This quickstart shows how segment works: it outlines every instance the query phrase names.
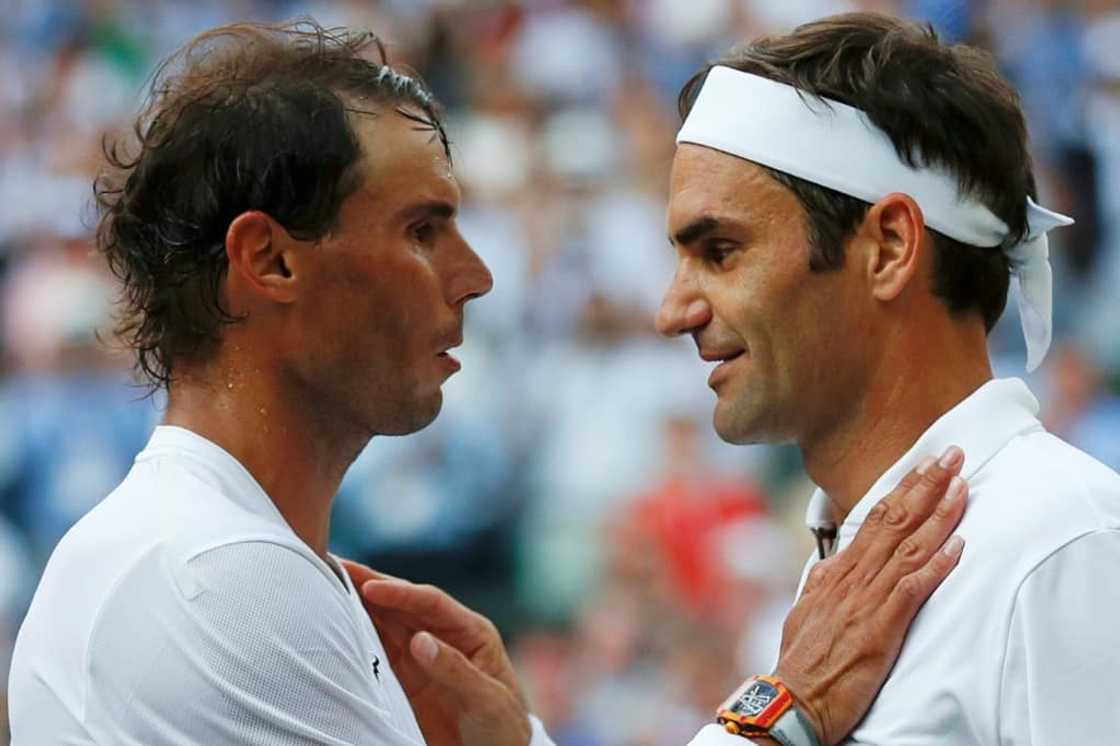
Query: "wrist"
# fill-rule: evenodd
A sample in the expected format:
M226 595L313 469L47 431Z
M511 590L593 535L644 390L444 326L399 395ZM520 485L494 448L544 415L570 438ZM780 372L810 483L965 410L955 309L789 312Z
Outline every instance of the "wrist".
M781 746L821 746L818 728L806 715L785 682L774 676L754 676L747 680L722 704L717 712L717 722L729 733L757 743L775 743Z
M780 666L773 675L784 684L789 691L796 707L813 732L821 746L831 746L835 742L829 734L825 725L826 719L823 712L813 703L827 701L815 687L805 682L799 681L796 676L785 675Z

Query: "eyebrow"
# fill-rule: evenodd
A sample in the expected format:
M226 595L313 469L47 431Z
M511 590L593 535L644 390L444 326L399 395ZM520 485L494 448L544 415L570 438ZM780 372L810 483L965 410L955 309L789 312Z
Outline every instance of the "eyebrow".
M457 207L453 204L449 202L438 200L434 200L409 207L402 211L402 215L407 223L424 218L428 218L451 219L455 217L458 211Z
M674 245L689 245L703 237L720 229L721 223L718 219L709 215L705 215L693 220L670 237L670 243Z

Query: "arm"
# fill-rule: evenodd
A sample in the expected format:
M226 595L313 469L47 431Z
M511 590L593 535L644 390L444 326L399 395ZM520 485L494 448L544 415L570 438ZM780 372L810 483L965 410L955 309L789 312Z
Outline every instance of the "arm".
M1051 554L1028 575L1019 589L1011 616L1000 693L999 722L1000 744L1030 743L1039 746L1113 744L1120 733L1120 648L1116 632L1120 614L1120 528L1083 535Z
M873 509L849 547L812 567L801 596L784 623L780 657L775 674L791 691L799 708L813 725L821 745L838 744L864 716L893 665L912 620L926 600L958 562L962 545L946 541L964 513L968 487L956 476L964 459L958 448L939 463L928 458ZM744 740L711 725L702 730L690 746L739 746Z
M963 514L966 490L961 482L952 500L941 500L963 460L958 453L945 468L928 462L911 474L872 511L850 548L815 566L800 600L786 621L777 675L789 686L823 744L836 744L850 731L870 705L898 654L906 629L925 600L958 562L960 547L953 542L941 549ZM362 566L347 562L347 569L362 592L372 619L384 638L396 640L390 655L427 735L431 727L460 737L453 742L465 745L527 744L525 704L498 633L491 623L435 588L384 576ZM713 725L705 728L692 742L694 746L737 746L748 742ZM534 732L533 746L550 743L542 732ZM436 646L437 656L429 658L429 641ZM437 705L445 701L454 705L441 711ZM474 714L474 708L485 714L482 719Z

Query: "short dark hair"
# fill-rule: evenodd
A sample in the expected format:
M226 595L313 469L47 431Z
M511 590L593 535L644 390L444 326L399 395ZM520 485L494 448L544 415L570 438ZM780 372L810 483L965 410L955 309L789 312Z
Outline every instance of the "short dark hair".
M420 77L389 65L384 45L372 33L327 29L307 19L280 25L234 24L201 33L162 63L153 76L148 97L134 128L135 141L105 141L105 153L111 168L99 175L93 187L99 210L96 244L123 285L123 304L116 331L135 353L137 371L153 389L170 386L177 361L202 357L216 348L223 325L237 321L221 304L221 284L228 267L224 238L232 219L248 210L264 211L302 241L323 238L334 226L342 201L360 186L362 150L351 117L356 113L376 116L385 106L433 131L451 157L438 105Z
M779 81L817 97L834 99L860 109L890 137L900 158L910 165L937 165L955 174L961 191L980 200L1009 226L1009 235L1000 247L970 246L932 230L935 248L933 290L954 314L979 312L989 332L1006 306L1011 265L1006 251L1027 233L1026 198L1036 194L1025 123L1018 94L1000 74L990 54L970 46L942 44L932 27L877 13L852 13L833 16L800 26L790 34L761 37L698 72L686 84L679 95L680 116L686 117L712 66L723 65ZM870 208L866 202L767 167L773 177L794 192L808 216L812 250L810 267L817 272L844 266L844 244Z

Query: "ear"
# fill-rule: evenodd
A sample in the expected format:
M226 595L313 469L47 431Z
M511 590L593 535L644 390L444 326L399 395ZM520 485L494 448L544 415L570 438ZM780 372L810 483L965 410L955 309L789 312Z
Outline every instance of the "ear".
M293 275L289 267L290 253L296 242L281 225L265 213L258 211L251 211L240 214L232 221L227 231L225 243L229 266L229 281L232 289L239 288L245 292L279 303L291 303L295 298L295 284Z
M873 296L881 301L891 301L898 297L917 274L928 246L925 236L924 218L920 208L909 195L893 192L877 202L869 209L860 229L861 238L867 247L867 269Z

